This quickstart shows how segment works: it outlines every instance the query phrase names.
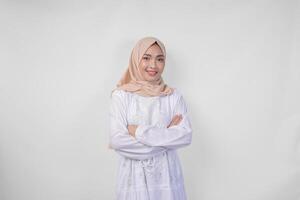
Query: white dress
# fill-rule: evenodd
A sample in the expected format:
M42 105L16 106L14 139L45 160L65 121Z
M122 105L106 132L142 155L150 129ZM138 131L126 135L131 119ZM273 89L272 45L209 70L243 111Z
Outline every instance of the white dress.
M187 108L184 100L180 92L176 89L171 95L158 97L144 97L133 93L120 90L115 90L112 95L110 111L110 145L119 155L116 190L116 200L185 200L187 199L181 165L176 150L191 144L192 138L192 130L190 121L187 112ZM172 119L175 114L182 114L183 118L178 125L167 128ZM132 125L138 125L135 138L128 134L127 124Z

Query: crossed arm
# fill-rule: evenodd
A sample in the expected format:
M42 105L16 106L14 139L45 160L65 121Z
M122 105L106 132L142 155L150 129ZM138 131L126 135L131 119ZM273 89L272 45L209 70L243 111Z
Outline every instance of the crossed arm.
M115 150L118 153L123 156L133 159L143 160L164 152L170 149L175 149L191 144L192 131L185 104L182 96L174 108L174 112L179 114L174 116L169 125L165 128L160 128L154 125L137 125L127 124L126 113L127 112L124 100L119 92L112 96L110 115L110 148Z
M177 125L181 122L182 118L182 116L180 113L178 116L178 114L174 116L171 122L167 127L167 128ZM135 133L138 126L136 125L128 125L127 127L129 134L133 137L135 137Z

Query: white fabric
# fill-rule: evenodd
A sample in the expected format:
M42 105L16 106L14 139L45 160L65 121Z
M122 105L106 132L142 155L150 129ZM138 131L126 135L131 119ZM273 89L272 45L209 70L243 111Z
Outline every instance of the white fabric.
M184 100L179 91L175 89L174 93L168 96L145 97L132 93L121 90L114 91L112 95L110 115L110 143L112 147L119 155L119 163L116 190L116 196L117 200L183 200L187 199L184 185L184 181L180 161L178 156L176 150L191 144L192 138L192 130L190 121L187 112L187 108ZM175 114L182 114L183 118L179 125L166 128ZM129 135L127 128L127 124L134 124L139 125L136 131L136 138Z

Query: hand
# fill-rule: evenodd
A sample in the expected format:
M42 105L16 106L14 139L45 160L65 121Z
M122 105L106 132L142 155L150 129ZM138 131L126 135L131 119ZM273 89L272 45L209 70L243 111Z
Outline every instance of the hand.
M135 133L137 128L137 125L128 125L127 127L128 131L131 136L135 137Z
M175 115L172 120L171 123L166 127L168 128L172 126L178 125L181 121L182 120L182 116L180 113L179 115Z

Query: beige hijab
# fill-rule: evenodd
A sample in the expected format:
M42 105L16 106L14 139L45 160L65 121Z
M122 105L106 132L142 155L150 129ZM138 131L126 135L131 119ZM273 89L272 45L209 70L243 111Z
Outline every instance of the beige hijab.
M141 62L142 57L149 47L156 42L160 47L165 57L166 57L166 52L164 44L158 39L154 37L144 37L137 42L132 51L128 67L120 80L117 85L117 87L112 92L117 89L123 90L136 93L142 96L162 96L171 94L175 90L169 87L168 85L164 83L162 76L154 82L149 82L145 80L140 72L139 66L140 60Z

